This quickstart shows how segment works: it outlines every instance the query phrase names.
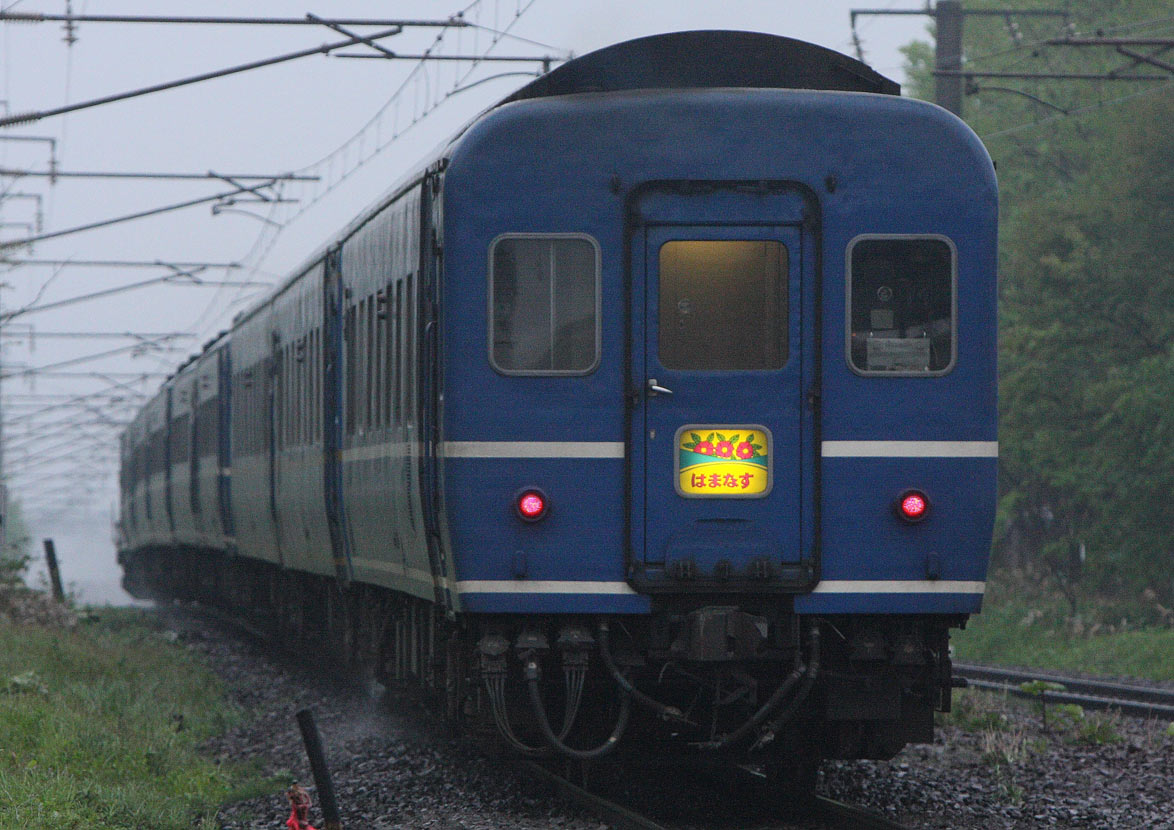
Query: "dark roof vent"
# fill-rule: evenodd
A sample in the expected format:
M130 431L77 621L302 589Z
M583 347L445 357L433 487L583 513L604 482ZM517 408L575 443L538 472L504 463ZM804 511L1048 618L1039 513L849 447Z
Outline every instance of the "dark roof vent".
M900 95L900 86L860 62L832 50L806 42L780 36L759 33L715 30L682 32L650 36L610 46L569 61L510 95L504 102L578 93L646 89L733 87L807 89L865 92Z

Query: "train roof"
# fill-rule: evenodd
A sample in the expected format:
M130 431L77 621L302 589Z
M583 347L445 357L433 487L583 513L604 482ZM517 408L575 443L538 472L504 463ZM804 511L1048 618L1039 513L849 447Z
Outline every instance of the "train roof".
M608 92L628 90L732 87L802 89L864 92L900 95L900 86L859 61L825 47L782 36L745 31L703 30L653 35L605 47L569 61L504 98L498 105L520 100L588 92Z
M330 236L267 294L233 318L230 331L265 307L323 257L335 245L349 237L401 193L419 182L427 165L448 154L468 129L493 111L517 101L576 94L651 89L762 88L860 92L900 96L900 86L859 61L822 46L778 35L734 30L697 30L653 35L608 46L570 60L485 109L444 142L346 226Z

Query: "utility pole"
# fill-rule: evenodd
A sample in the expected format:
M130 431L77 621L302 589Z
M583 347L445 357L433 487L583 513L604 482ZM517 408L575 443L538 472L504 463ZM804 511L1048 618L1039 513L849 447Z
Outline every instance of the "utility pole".
M960 75L948 75L940 73L961 71L962 65L963 23L964 19L961 0L938 0L934 12L936 24L935 69L934 102L958 116L962 116L964 78Z
M4 463L3 411L0 407L0 555L6 550L8 534L8 499L7 482ZM2 399L3 351L2 341L0 341L0 399Z
M962 117L965 82L972 74L963 72L963 23L966 16L971 15L1004 17L1009 21L1016 16L1043 17L1060 17L1067 20L1069 13L1064 9L1027 9L995 8L964 10L962 0L940 0L933 6L918 10L882 9L855 9L850 11L853 39L859 56L863 55L855 27L857 15L923 15L934 17L936 32L934 71L934 102L958 116Z

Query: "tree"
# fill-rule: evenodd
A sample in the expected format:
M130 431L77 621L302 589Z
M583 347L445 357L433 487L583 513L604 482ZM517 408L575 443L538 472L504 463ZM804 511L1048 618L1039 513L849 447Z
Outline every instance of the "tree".
M31 540L22 515L19 502L9 499L6 523L5 544L0 549L0 588L23 584L23 577L31 560L30 547Z
M1104 592L1133 594L1149 587L1168 604L1174 597L1174 523L1169 520L1174 480L1174 151L1165 126L1174 121L1174 95L1169 84L1146 87L1067 81L979 82L978 93L966 97L966 119L986 143L999 169L1001 207L1000 272L1000 500L994 553L997 562L1049 571L1074 594L1076 582ZM978 70L1101 72L1121 63L1109 50L1044 47L1034 42L1058 35L1056 21L1022 18L1023 31L1009 32L1001 18L968 17L966 22L965 65ZM1093 0L1074 12L1071 20L1078 33L1129 25L1129 34L1144 36L1169 9L1153 0ZM915 43L905 48L911 91L924 96L932 90L932 53L927 44ZM1033 0L1020 7L1055 5Z

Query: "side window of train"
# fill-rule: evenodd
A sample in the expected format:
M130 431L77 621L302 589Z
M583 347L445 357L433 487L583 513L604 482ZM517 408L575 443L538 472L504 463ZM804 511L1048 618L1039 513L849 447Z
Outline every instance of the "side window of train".
M417 311L417 303L415 298L413 274L409 273L405 278L403 299L400 305L400 316L404 332L404 361L403 374L404 396L404 423L411 423L415 405L415 392L416 386L415 373L417 349L415 340L416 334L415 324Z
M321 330L319 326L315 326L312 335L312 343L311 354L312 358L311 375L312 402L311 409L311 442L315 443L321 440L322 409L323 405L322 376L322 369L323 355L321 349Z
M376 312L376 297L372 294L366 301L367 334L365 354L367 383L364 392L365 411L366 411L365 425L369 430L377 427L375 406L377 377L377 354L375 350L375 330L378 323Z
M600 256L598 243L589 236L578 234L506 234L494 240L490 247L489 312L489 359L494 369L506 375L583 375L594 371L600 358Z
M347 435L354 435L356 426L356 400L355 389L357 380L356 375L357 362L356 357L357 346L355 332L356 306L352 305L347 308L344 324L345 371L344 375L345 413L345 431Z
M402 422L403 408L402 394L404 378L403 349L403 324L404 316L403 289L404 285L402 279L395 282L394 311L396 324L393 349L391 354L395 381L392 401L397 425Z
M856 373L868 376L932 376L945 374L953 368L956 356L956 249L950 240L941 236L866 236L856 237L848 246L848 362Z
M372 353L372 360L374 367L374 388L372 393L375 426L383 430L387 425L386 413L384 405L387 369L383 357L385 350L386 335L389 322L388 317L387 300L385 291L381 288L375 293L375 343Z

